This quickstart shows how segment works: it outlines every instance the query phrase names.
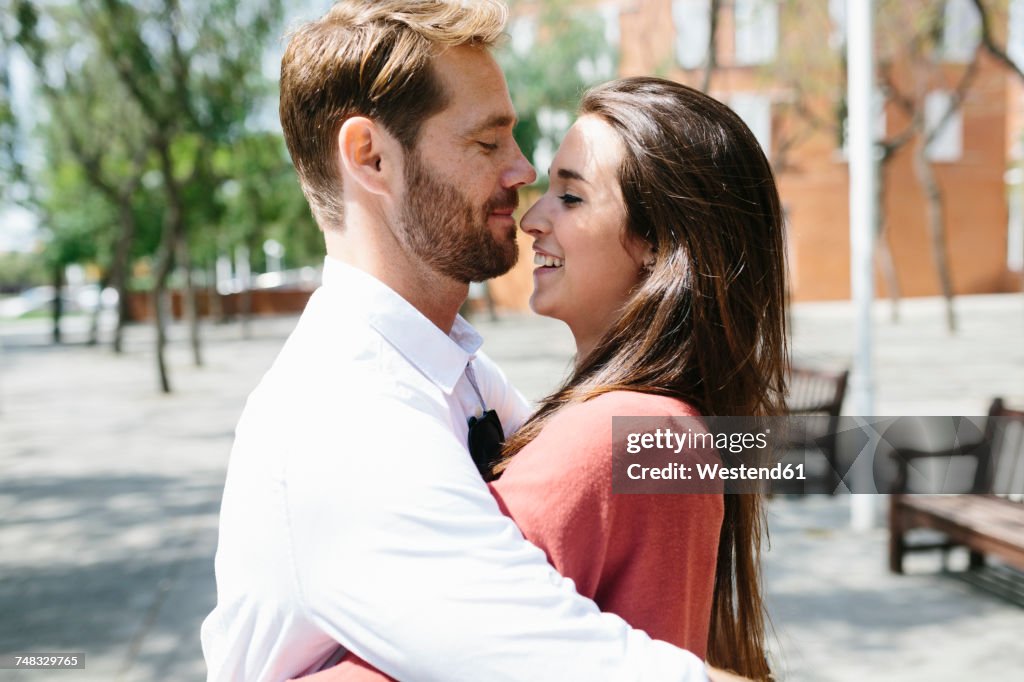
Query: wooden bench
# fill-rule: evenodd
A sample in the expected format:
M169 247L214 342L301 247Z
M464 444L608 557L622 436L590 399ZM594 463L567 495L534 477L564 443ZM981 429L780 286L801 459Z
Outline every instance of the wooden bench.
M845 395L850 370L832 371L795 366L790 371L786 403L788 415L823 417L819 420L800 420L799 427L791 432L789 441L785 445L786 450L797 451L820 450L827 462L826 484L830 493L834 493L841 480L837 455L837 425Z
M970 550L969 566L973 569L984 566L986 555L997 557L1017 569L1024 570L1024 492L1024 411L1007 409L999 398L991 404L981 440L946 451L930 452L902 449L896 451L897 472L890 497L889 525L890 529L889 558L890 571L903 574L903 557L909 551L944 549L963 545ZM912 463L935 457L966 457L975 459L973 483L968 494L913 494L909 487L909 469ZM917 528L927 528L939 531L945 536L945 541L913 544L907 543L907 532Z

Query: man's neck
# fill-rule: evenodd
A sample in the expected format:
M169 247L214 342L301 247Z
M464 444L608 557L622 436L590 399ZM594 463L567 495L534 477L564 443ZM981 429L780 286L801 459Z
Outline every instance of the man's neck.
M347 229L343 232L325 231L325 239L328 256L368 273L386 285L402 297L445 333L449 334L459 309L467 297L468 285L443 276L429 269L422 263L413 259L395 243L381 244L379 239L370 238L367 231Z

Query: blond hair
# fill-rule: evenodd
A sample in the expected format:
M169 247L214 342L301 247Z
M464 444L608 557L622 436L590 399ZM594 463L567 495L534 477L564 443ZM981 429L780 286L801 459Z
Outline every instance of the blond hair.
M322 229L342 229L341 177L338 170L336 137L344 121L353 116L366 116L382 124L406 150L414 148L422 122L445 107L448 99L431 66L433 58L445 48L464 45L485 47L493 45L503 33L509 9L499 0L340 0L321 19L305 24L292 33L281 66L279 113L286 142L312 213Z

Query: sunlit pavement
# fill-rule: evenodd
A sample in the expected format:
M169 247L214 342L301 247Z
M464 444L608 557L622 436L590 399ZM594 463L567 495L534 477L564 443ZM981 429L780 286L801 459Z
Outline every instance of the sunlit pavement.
M148 327L130 328L126 355L116 358L107 349L82 347L85 322L72 319L66 327L67 348L49 348L45 320L0 324L0 619L0 652L86 652L86 670L35 672L3 670L1 680L198 680L205 675L198 640L198 625L213 604L212 557L216 540L216 514L233 427L248 394L272 360L294 322L294 317L257 320L247 341L237 325L205 325L205 368L192 368L182 328L174 328L169 356L175 394L158 395ZM848 528L848 498L773 499L768 510L772 549L766 553L766 590L776 636L772 646L781 680L923 680L1014 679L1024 671L1024 609L939 573L935 557L912 557L907 576L891 576L885 569L885 528L856 533ZM962 331L954 338L946 334L940 305L933 299L904 302L902 324L889 324L887 306L878 307L876 337L876 414L981 414L994 394L1024 405L1024 296L989 296L958 299ZM479 321L487 350L531 399L539 398L565 375L571 362L572 338L560 324L533 317L512 315L497 322ZM849 304L803 304L793 311L796 356L827 367L847 364L854 348Z

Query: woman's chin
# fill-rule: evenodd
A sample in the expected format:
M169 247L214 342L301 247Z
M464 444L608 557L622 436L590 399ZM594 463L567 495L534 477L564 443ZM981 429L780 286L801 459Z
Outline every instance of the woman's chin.
M529 307L534 313L538 315L555 319L563 319L557 312L557 308L544 300L544 296L538 296L536 289L531 296L529 302Z

